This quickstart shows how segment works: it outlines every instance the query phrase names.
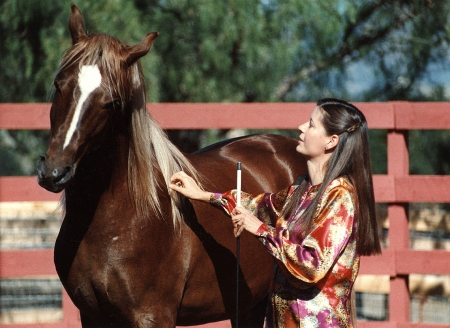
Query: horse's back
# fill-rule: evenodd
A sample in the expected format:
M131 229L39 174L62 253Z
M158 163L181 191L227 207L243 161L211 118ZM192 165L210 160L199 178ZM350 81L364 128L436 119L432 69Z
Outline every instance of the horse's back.
M242 190L254 194L265 192L276 192L290 185L306 169L304 159L295 151L296 141L279 135L254 135L246 137L231 139L208 147L187 156L201 176L204 190L221 192L236 188L236 162L242 162ZM213 209L207 204L193 201L196 219L187 223L198 239L197 248L193 255L191 280L188 281L182 308L196 307L195 302L222 307L229 314L235 310L236 252L236 240L233 234L233 228L229 218L219 209ZM243 311L249 311L264 298L268 291L273 272L273 260L263 247L262 243L249 233L245 232L241 235L240 269L242 274L240 278L240 303ZM191 322L183 322L184 313L182 309L179 314L178 322L188 324ZM204 315L208 315L211 311L205 311ZM221 319L220 316L212 319Z
M223 191L236 188L236 162L242 162L242 189L253 194L264 192L276 192L292 183L298 176L306 171L305 159L295 150L298 141L284 136L272 134L260 134L226 140L202 149L194 154L189 155L189 159L202 176L207 177L205 181L206 187L215 188L211 190Z

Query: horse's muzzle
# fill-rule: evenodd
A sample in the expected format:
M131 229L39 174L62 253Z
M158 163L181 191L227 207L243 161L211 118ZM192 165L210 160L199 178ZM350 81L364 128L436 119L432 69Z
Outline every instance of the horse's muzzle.
M37 166L38 180L39 185L49 191L57 193L63 190L67 181L72 177L73 173L73 169L71 165L50 165L47 156L43 155L39 158Z

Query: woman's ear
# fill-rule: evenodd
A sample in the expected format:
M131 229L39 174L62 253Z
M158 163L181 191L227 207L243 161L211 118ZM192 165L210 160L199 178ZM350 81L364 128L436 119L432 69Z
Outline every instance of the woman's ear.
M335 148L338 145L339 141L339 136L337 135L331 135L329 138L329 140L325 148L327 150L331 150Z

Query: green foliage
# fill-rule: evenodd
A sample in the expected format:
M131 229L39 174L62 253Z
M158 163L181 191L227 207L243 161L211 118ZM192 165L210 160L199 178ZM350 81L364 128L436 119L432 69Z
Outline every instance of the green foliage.
M141 59L146 79L149 102L259 102L280 101L307 102L330 96L355 101L386 101L391 100L446 101L445 81L434 78L431 65L448 68L448 58L450 3L446 1L408 0L324 0L308 1L286 0L230 0L224 1L192 0L84 0L77 3L84 15L88 33L103 32L110 34L130 44L136 43L151 31L159 31L160 35L149 54ZM72 0L53 1L3 0L0 4L0 59L2 67L0 71L0 102L48 102L53 77L63 53L71 45L67 25ZM186 152L195 149L200 145L225 137L224 131L173 131L169 134ZM371 135L371 151L376 172L385 172L386 131L373 131ZM0 144L2 163L13 163L8 167L22 167L20 158L31 157L11 146ZM411 154L411 166L415 173L426 167L423 157ZM32 138L45 144L45 136L35 132L22 132ZM449 140L443 135L432 140L445 148ZM1 164L0 173L10 172ZM21 169L23 173L32 174L34 170ZM16 147L22 142L17 138Z
M450 131L413 130L409 132L410 168L410 174L427 174L450 175L450 157L448 156L450 141Z
M387 130L369 130L370 152L372 168L374 174L387 174Z
M338 97L353 95L351 100L366 101L428 99L430 95L420 87L429 65L447 60L448 26L450 3L443 1L418 1L382 0L358 1L342 0L302 1L248 0L220 1L192 0L188 1L106 0L99 1L87 0L78 4L84 14L88 33L105 32L129 43L136 43L148 32L156 30L161 33L149 55L143 61L149 91L149 101L221 102L226 101L314 101L319 97L331 95ZM0 4L1 58L2 62L0 102L46 101L47 92L62 54L71 45L67 25L71 1L51 1L5 0ZM354 95L349 80L354 73L355 64L366 68L368 90ZM435 92L431 97L435 98L444 96Z
M10 176L35 174L36 170L36 163L39 155L44 154L46 150L46 142L49 136L49 131L36 131L22 130L12 131L0 130L0 175Z

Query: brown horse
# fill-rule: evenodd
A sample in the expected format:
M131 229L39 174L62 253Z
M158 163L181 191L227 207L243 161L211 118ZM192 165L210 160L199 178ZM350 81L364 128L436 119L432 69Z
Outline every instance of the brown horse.
M197 178L207 190L228 190L235 186L236 162L243 162L243 189L252 193L282 190L305 170L304 160L295 152L296 141L281 136L269 135L251 136L223 142L186 156L173 145L147 112L142 70L138 59L147 53L158 33L150 33L136 46L128 46L105 34L85 35L82 13L73 4L69 27L73 44L64 57L54 80L55 94L51 110L51 137L47 153L40 158L38 164L38 179L41 186L53 192L65 191L64 203L65 215L55 247L55 265L62 284L81 313L83 327L173 327L177 325L194 325L235 317L236 262L233 229L229 219L222 211L207 204L192 203L167 188L172 173L182 170ZM257 239L246 233L241 236L240 296L239 323L244 327L261 325L265 300L272 275L273 262Z

